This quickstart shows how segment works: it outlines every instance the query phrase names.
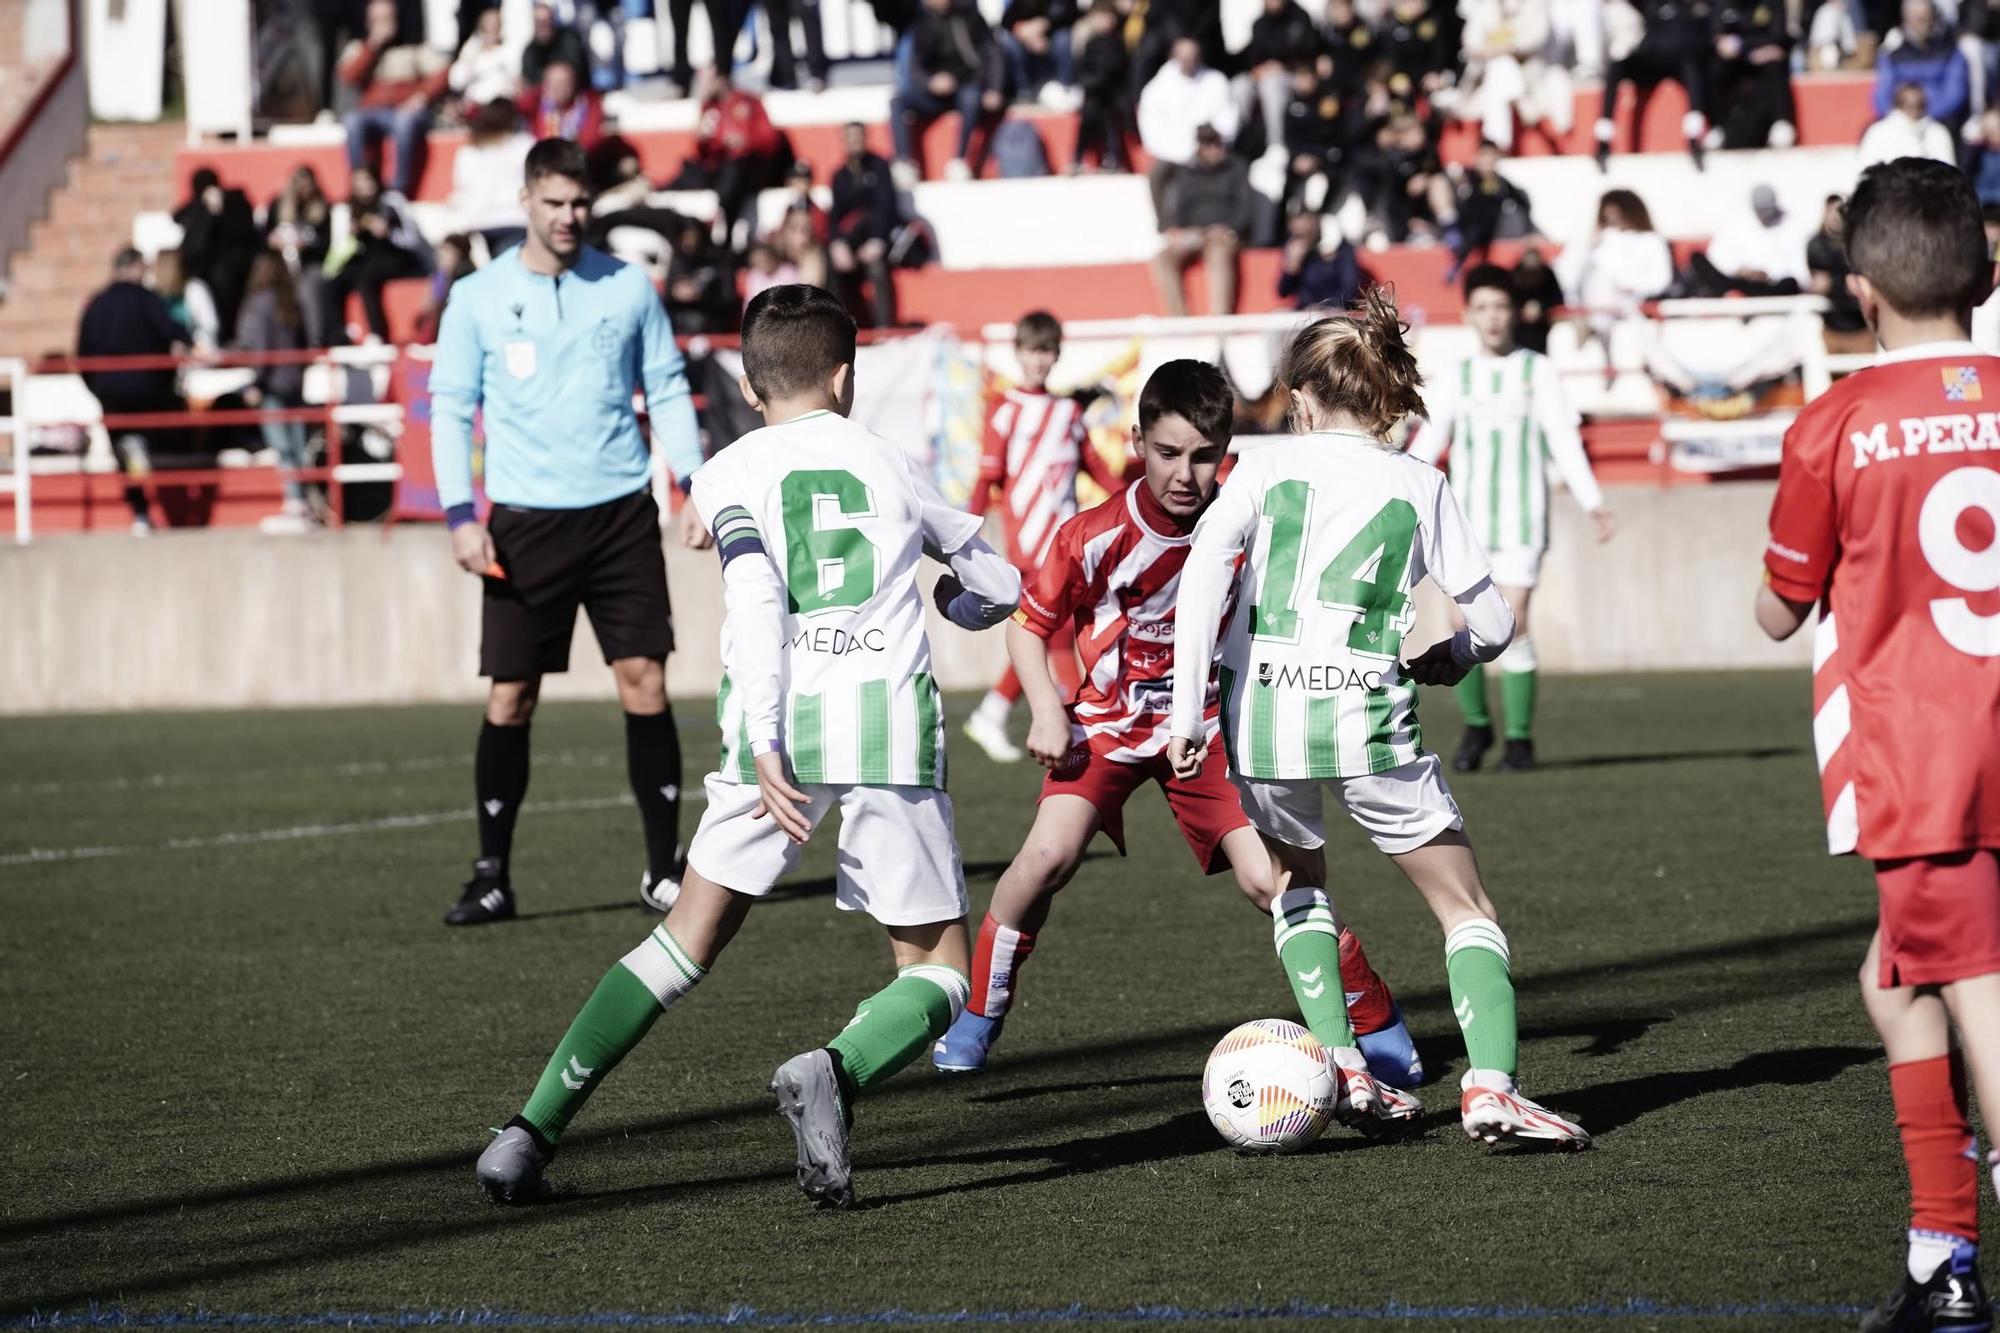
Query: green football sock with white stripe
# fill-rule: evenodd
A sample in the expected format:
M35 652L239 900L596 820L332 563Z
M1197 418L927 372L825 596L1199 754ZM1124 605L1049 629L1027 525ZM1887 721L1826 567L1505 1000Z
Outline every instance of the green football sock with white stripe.
M1498 659L1502 700L1505 717L1505 738L1509 740L1526 740L1532 737L1538 678L1538 661L1531 638L1522 636L1515 639Z
M660 1015L701 980L706 971L694 963L662 924L605 975L557 1047L521 1116L552 1145L556 1141L604 1077L641 1041Z
M1491 716L1488 708L1483 665L1474 665L1454 688L1455 696L1465 724L1469 726L1491 727Z
M1465 1039L1469 1063L1475 1069L1515 1075L1518 1043L1515 992L1512 984L1508 943L1497 923L1483 917L1463 922L1448 933L1445 945L1448 977L1455 1013Z
M846 1029L826 1045L836 1055L843 1093L849 1097L894 1074L943 1036L969 1000L969 978L955 969L942 965L920 964L902 968L896 980L860 1004Z
M1339 964L1339 921L1325 892L1313 886L1285 890L1273 904L1274 942L1307 1029L1329 1050L1356 1045L1346 1006Z

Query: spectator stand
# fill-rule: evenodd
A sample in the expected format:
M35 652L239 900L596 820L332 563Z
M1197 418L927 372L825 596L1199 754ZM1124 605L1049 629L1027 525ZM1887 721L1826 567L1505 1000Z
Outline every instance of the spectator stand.
M177 523L253 523L277 508L280 473L273 456L241 439L266 419L325 426L326 462L290 473L297 480L326 487L329 523L338 527L346 518L346 486L398 482L403 468L390 458L346 459L342 439L347 427L373 428L393 440L403 427L404 407L386 397L388 370L399 353L392 347L374 346L295 353L228 353L210 358L140 357L50 358L32 367L20 359L0 361L0 378L9 392L12 413L0 422L8 440L9 466L0 476L0 496L12 509L15 541L25 544L35 536L37 507L61 529L91 530L123 510L116 496L131 484L145 492L149 507ZM79 378L85 371L180 369L189 411L105 415ZM306 364L306 407L269 410L235 406L216 407L249 385L256 366L272 364ZM114 430L138 434L187 433L188 442L148 448L149 465L127 474L114 462L109 438Z

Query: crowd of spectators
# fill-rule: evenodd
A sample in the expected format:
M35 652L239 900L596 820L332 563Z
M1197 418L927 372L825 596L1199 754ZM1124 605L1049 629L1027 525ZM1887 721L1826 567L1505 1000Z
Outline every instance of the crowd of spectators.
M1618 138L1622 88L1680 84L1691 103L1682 127L1691 154L1794 142L1791 74L1802 69L1874 69L1877 119L1860 142L1863 163L1912 154L1960 162L1986 202L2000 201L2000 6L1989 0L1324 0L1264 0L1245 41L1228 43L1214 0L1008 0L992 24L973 0L870 0L895 37L886 158L860 125L847 127L842 160L803 163L753 86L738 84L729 59L696 72L687 46L693 1L557 0L533 5L527 32L506 32L497 0L461 3L454 52L408 0L327 0L337 40L330 81L347 132L348 179L323 183L304 167L262 207L203 171L177 215L183 242L160 261L154 283L198 348L236 340L254 260L280 263L308 346L391 334L383 288L402 278L429 280L423 323L433 323L456 278L519 241L525 230L516 184L527 148L543 135L572 137L589 151L598 201L591 239L647 265L679 326L690 333L732 330L748 294L799 276L833 285L869 325L896 323L894 269L926 260L932 248L909 191L925 171L922 131L950 119L944 177L1048 171L1044 141L1007 112L1025 102L1079 113L1069 173L1127 171L1143 148L1161 241L1153 267L1163 308L1184 311L1184 271L1199 260L1211 310L1233 310L1241 250L1280 248L1280 297L1304 305L1350 300L1364 279L1362 253L1396 243L1446 247L1453 271L1501 243L1535 241L1534 203L1502 168L1525 134L1563 140L1576 129L1578 81L1603 81L1590 135L1602 159ZM1764 190L1736 229L1679 266L1636 193L1606 193L1594 231L1551 264L1529 243L1534 302L1610 309L1660 295L1819 290L1804 234ZM702 0L723 48L763 10L771 87L821 89L830 75L815 0ZM603 94L623 86L697 100L696 149L682 162L652 163L607 120ZM413 206L429 130L442 123L465 128L451 171L449 240L432 250ZM650 69L627 68L624 26L657 19L662 58ZM1445 163L1440 137L1453 120L1479 126L1473 161ZM714 196L714 216L687 211L693 190Z

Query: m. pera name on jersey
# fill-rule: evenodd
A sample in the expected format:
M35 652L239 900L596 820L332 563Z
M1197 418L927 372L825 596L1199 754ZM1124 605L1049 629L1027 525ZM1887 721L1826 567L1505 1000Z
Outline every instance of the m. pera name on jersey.
M1931 454L2000 450L2000 413L1982 412L1903 418L1897 424L1901 438L1900 450L1890 440L1890 422L1880 422L1868 431L1853 431L1850 438L1855 451L1854 466L1857 470L1875 462L1885 462L1926 452Z

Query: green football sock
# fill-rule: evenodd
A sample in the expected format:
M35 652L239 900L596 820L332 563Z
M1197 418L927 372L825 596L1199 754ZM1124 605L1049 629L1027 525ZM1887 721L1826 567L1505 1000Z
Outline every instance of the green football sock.
M900 1070L944 1035L969 998L969 979L955 969L940 965L920 964L902 968L896 980L858 1005L853 1021L826 1046L837 1058L843 1094L850 1097Z
M1456 1016L1465 1039L1469 1063L1475 1069L1497 1071L1512 1076L1516 1071L1518 1037L1515 999L1506 938L1495 922L1478 917L1454 928L1446 938L1447 973Z
M1503 670L1499 673L1504 714L1504 737L1509 740L1525 740L1531 738L1537 693L1538 671L1532 670Z
M1347 1011L1339 964L1338 922L1327 895L1321 888L1305 887L1286 890L1273 905L1274 937L1277 950L1307 1029L1328 1049L1355 1046L1356 1042Z
M1483 665L1474 665L1454 688L1455 696L1466 726L1490 727L1491 720L1486 697Z
M700 981L706 971L692 962L662 923L635 949L606 973L556 1048L521 1116L552 1145L605 1076L641 1041L663 1011Z

